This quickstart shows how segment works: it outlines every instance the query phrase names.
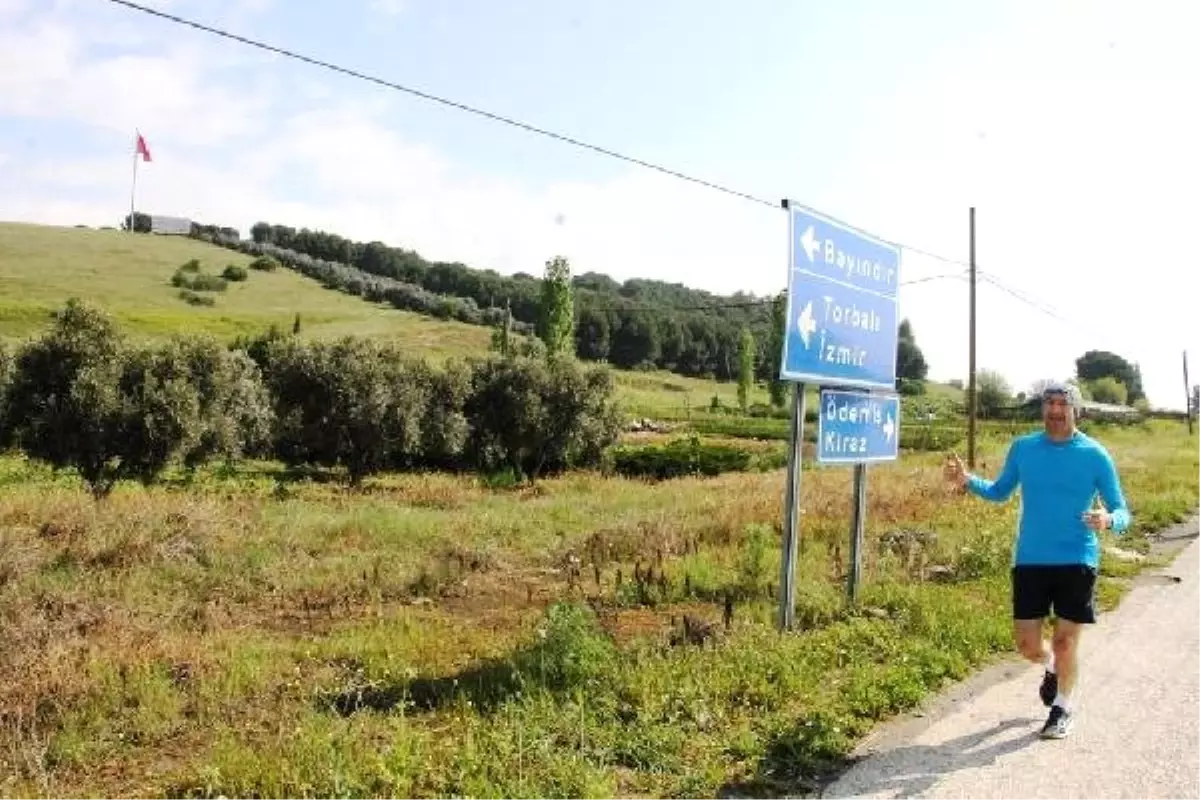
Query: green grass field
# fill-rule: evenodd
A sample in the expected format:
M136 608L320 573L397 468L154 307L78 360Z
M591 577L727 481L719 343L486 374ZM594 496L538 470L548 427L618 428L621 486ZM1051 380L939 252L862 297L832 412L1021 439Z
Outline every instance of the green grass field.
M203 332L225 339L262 332L274 323L289 331L298 312L303 336L328 338L351 334L397 340L414 351L431 357L456 356L485 351L491 338L487 328L440 320L369 303L322 287L316 282L283 268L273 273L251 271L245 283L231 283L226 291L215 293L215 307L195 307L180 299L170 280L176 269L190 259L198 259L205 274L220 274L227 264L249 265L250 257L187 238L9 223L0 223L0 338L23 338L39 333L48 323L48 315L73 295L94 300L112 314L125 331L135 337L153 338L178 333Z
M1006 575L1017 502L996 506L946 491L936 453L870 468L863 601L855 608L844 601L851 480L849 469L811 469L804 475L796 632L782 637L774 631L783 471L653 483L576 473L518 489L494 489L478 478L446 475L383 475L356 492L330 484L276 482L272 465L247 465L233 475L210 470L191 484L179 476L149 489L127 484L98 505L72 480L9 456L0 465L0 794L39 796L686 796L807 794L873 725L1010 651ZM1120 468L1138 525L1122 546L1147 551L1149 533L1195 508L1198 441L1179 424L1098 429ZM1108 558L1100 589L1106 608L1116 603L1134 566ZM1007 440L989 437L980 445L981 470L994 475Z

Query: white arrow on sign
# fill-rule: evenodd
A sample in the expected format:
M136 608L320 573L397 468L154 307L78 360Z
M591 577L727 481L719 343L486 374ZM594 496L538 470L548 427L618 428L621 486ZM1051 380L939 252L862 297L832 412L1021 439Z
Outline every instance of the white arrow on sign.
M810 263L814 262L816 252L820 249L821 243L816 239L814 226L810 225L801 237L800 241Z
M895 430L894 421L890 411L882 428L885 435L885 439L889 444Z
M806 349L809 347L811 334L816 330L817 326L812 311L812 302L809 301L801 313L798 318L798 331L802 341Z

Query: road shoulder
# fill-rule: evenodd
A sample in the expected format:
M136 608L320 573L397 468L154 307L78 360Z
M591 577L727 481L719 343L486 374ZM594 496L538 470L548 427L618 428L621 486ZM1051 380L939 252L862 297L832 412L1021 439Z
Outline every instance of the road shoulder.
M873 766L883 766L889 757L914 742L921 740L931 727L969 709L977 699L1005 682L1026 679L1036 669L1014 653L943 691L930 697L914 710L881 724L858 744L843 768L823 782L822 797L843 796L846 789L862 782L854 779ZM1187 521L1170 527L1151 537L1151 557L1163 562L1166 566L1146 568L1134 578L1117 608L1107 613L1115 625L1120 623L1122 608L1126 607L1137 593L1178 581L1175 568L1179 565L1176 559L1200 537L1200 516L1192 515ZM996 731L984 731L981 740ZM957 770L968 765L956 765Z

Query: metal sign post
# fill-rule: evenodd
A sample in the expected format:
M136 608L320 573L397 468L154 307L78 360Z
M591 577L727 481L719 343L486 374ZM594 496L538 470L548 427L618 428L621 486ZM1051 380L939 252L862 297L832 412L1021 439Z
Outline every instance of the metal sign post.
M851 563L847 579L847 594L851 602L856 602L861 575L866 509L866 468L869 463L897 460L898 454L900 409L898 396L832 389L821 391L817 457L821 463L849 463L854 465L851 541Z
M781 630L790 630L794 624L795 592L795 567L799 538L798 509L800 493L803 438L806 398L806 385L798 382L793 388L792 408L788 456L788 475L784 509L783 548L781 564L779 625Z
M854 467L854 497L852 513L851 552L850 568L847 580L847 595L850 603L856 603L858 598L858 589L861 578L862 558L865 530L866 502L866 463L857 463Z

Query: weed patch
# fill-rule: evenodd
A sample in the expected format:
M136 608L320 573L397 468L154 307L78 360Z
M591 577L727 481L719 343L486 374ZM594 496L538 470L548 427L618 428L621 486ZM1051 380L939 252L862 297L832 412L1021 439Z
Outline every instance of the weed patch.
M158 486L121 485L99 506L71 478L17 457L0 459L0 791L15 795L328 796L769 796L809 794L871 727L1010 651L1008 564L1017 509L948 493L942 485L937 454L870 468L863 580L856 606L844 599L851 481L845 469L808 469L802 488L795 632L776 632L783 473L749 471L655 482L572 472L529 487L500 488L476 476L396 474L372 477L359 491L308 479L287 480L277 495L280 466L259 464L172 473ZM1135 530L1104 543L1147 553L1158 523L1185 515L1195 506L1196 438L1158 424L1149 431L1096 430L1117 461L1134 514ZM1113 606L1145 563L1104 558L1098 592L1102 609ZM995 474L1005 440L988 439L978 452L981 472ZM432 587L422 596L411 589L423 573Z

